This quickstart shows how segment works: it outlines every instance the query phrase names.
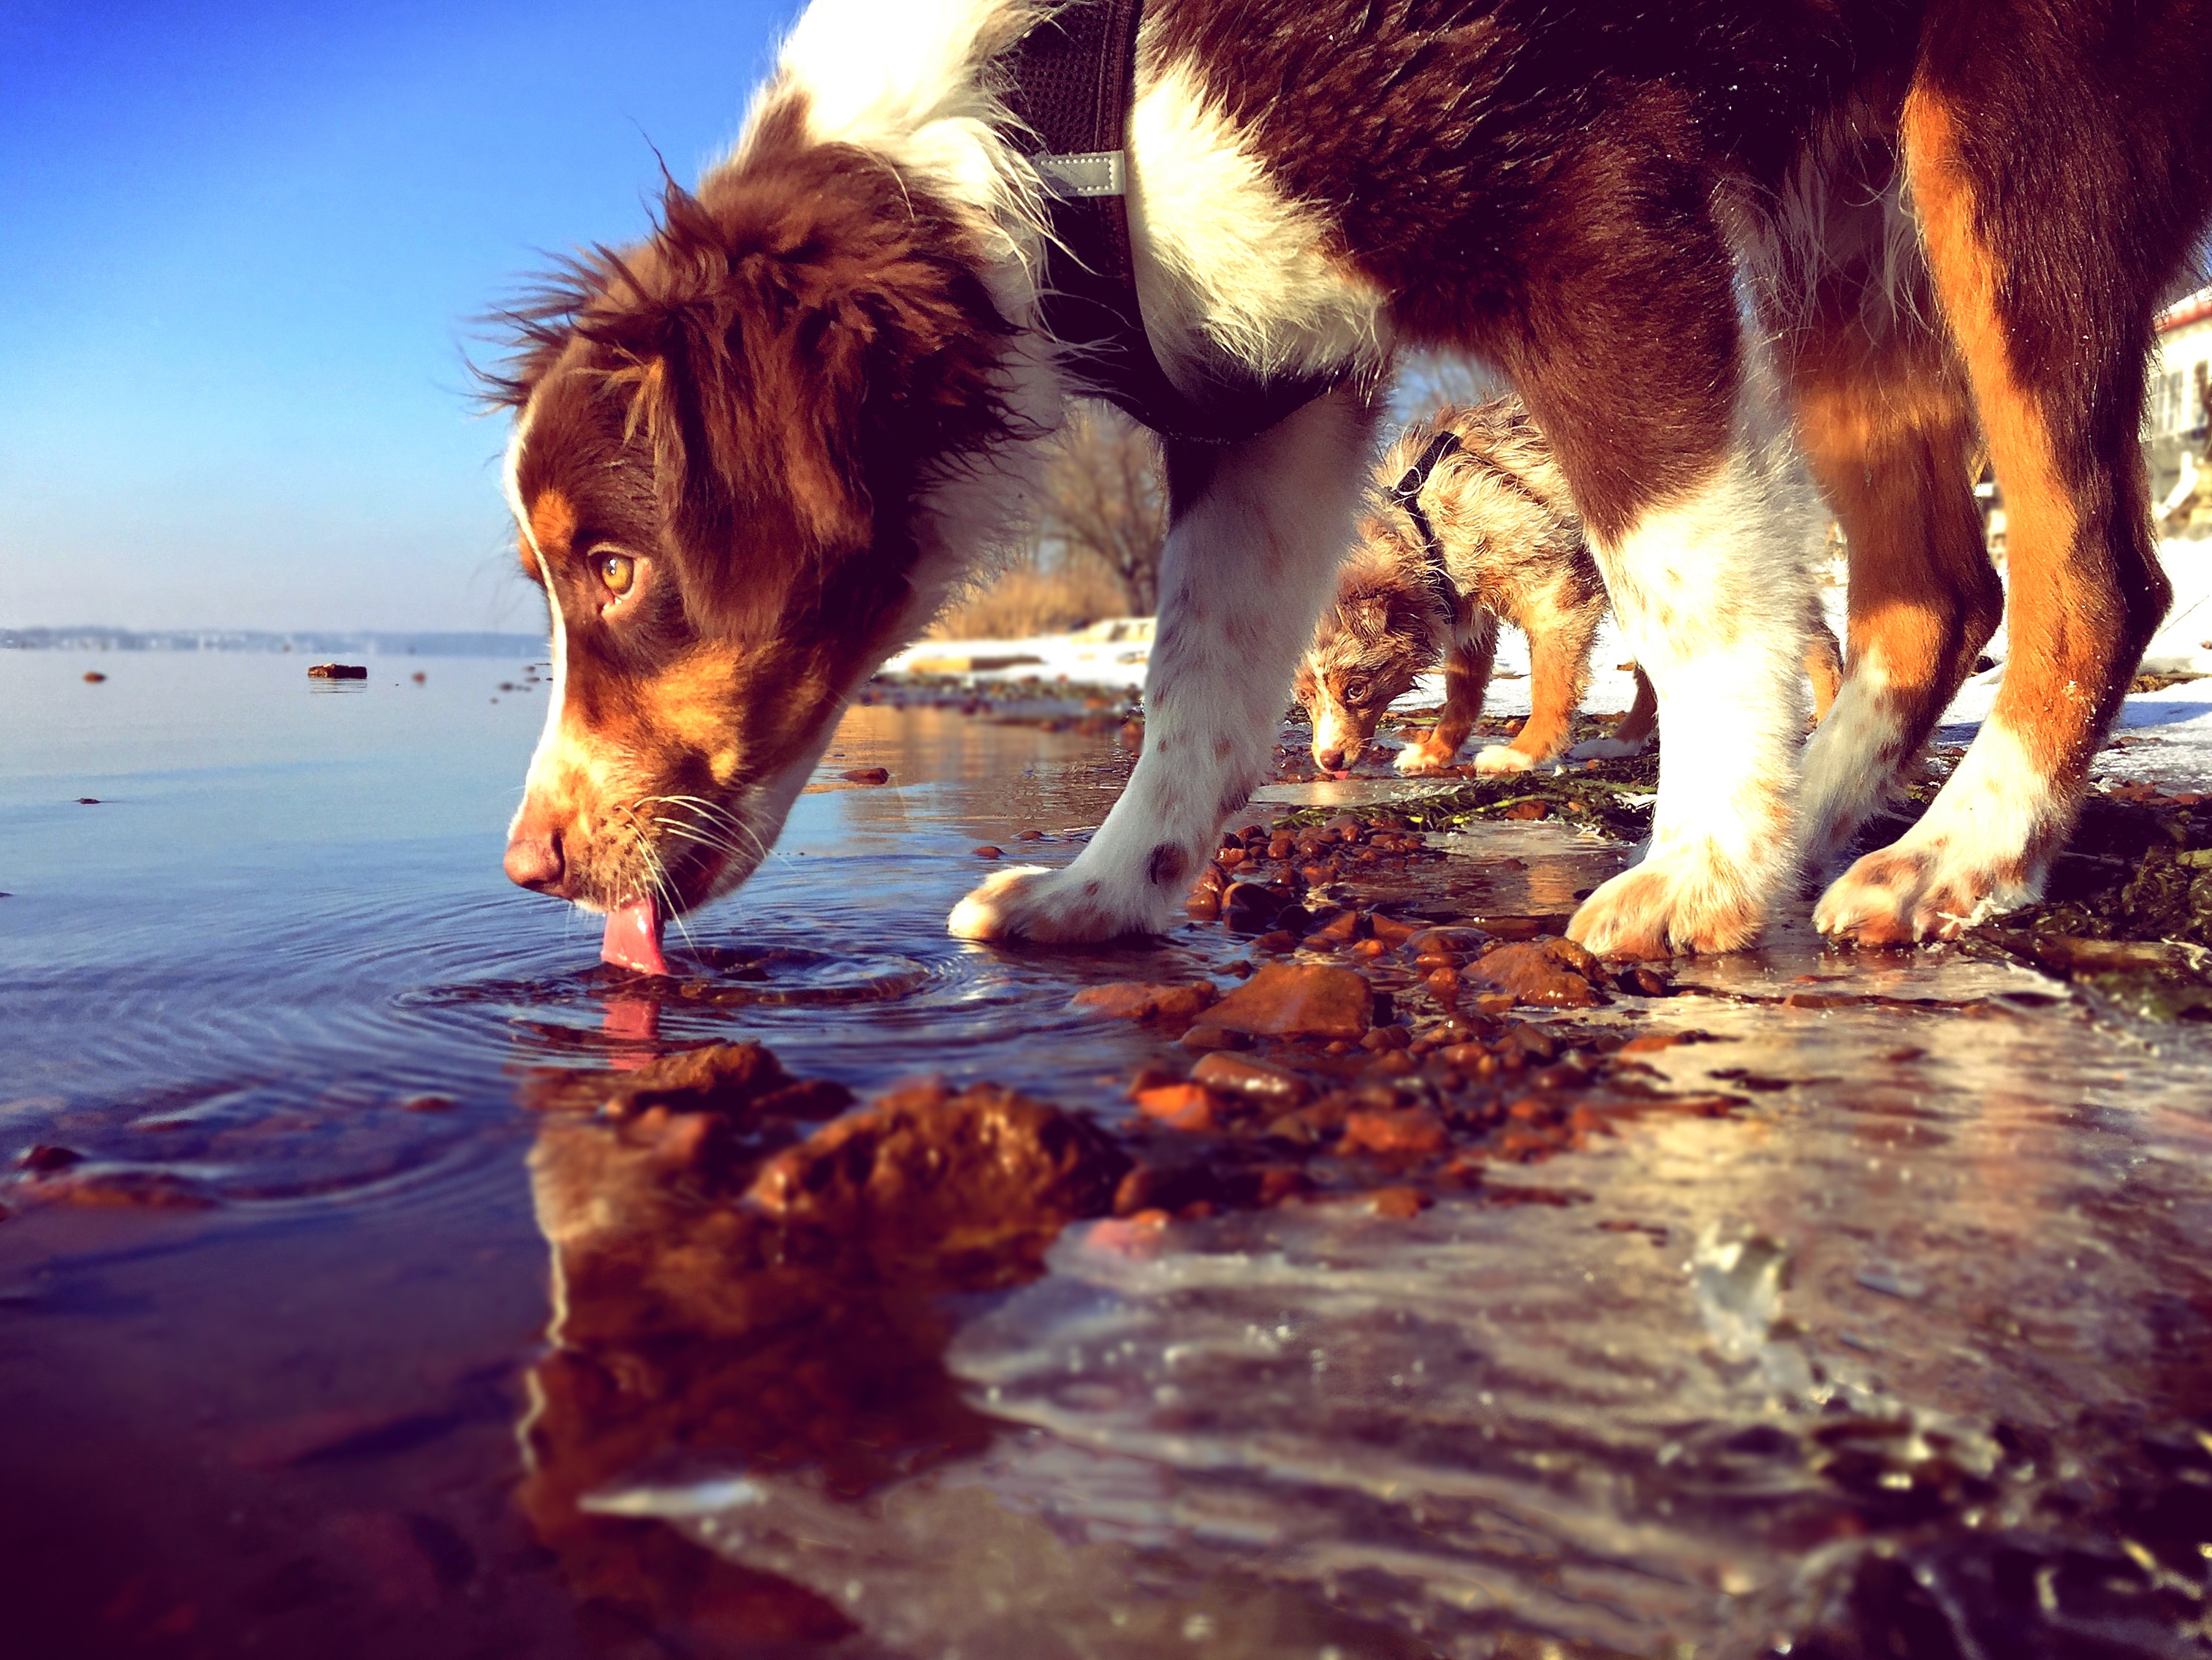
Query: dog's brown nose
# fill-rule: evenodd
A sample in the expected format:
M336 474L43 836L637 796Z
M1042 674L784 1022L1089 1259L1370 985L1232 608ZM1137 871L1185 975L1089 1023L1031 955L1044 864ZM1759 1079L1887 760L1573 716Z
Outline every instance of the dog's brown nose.
M503 870L514 883L540 892L557 893L567 876L560 830L525 824L515 826L503 860Z
M1330 749L1317 752L1316 758L1317 763L1323 769L1330 771L1342 770L1346 764L1344 754L1340 749Z

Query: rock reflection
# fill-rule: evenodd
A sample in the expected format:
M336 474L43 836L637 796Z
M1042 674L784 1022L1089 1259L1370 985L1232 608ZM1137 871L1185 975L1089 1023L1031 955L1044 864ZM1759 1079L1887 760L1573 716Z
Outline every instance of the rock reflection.
M853 1627L834 1599L702 1549L656 1523L631 1519L593 1496L654 1470L747 1472L837 1506L986 1448L994 1432L944 1366L951 1297L994 1292L1036 1274L1045 1246L1071 1217L1103 1212L1127 1161L1088 1125L1006 1091L921 1086L893 1094L807 1138L805 1126L839 1112L850 1097L836 1085L793 1081L763 1049L743 1043L678 1053L619 1073L541 1069L526 1082L525 1103L547 1115L530 1160L535 1211L551 1250L554 1312L547 1353L529 1372L522 1507L593 1627L609 1639L656 1632L716 1653L837 1637Z
M2204 1067L2079 1018L2008 1010L2009 971L1924 958L1878 970L1881 1004L1776 1007L1810 965L1785 946L1765 963L1732 966L1666 1013L1723 1040L1648 1051L1683 1090L1732 1079L1761 1104L1733 1119L1657 1116L1572 1160L1585 1204L1566 1208L1455 1200L1395 1221L1348 1202L1161 1226L1104 1219L1123 1158L1088 1122L996 1091L918 1086L812 1129L837 1104L745 1048L659 1059L627 1074L541 1073L529 1088L548 1116L532 1166L557 1288L553 1347L532 1375L526 1507L579 1595L621 1629L680 1628L702 1649L848 1636L864 1653L1149 1657L1202 1640L1212 1655L1814 1654L1826 1657L2157 1655L2196 1651L2212 1538L2212 1347L2203 1225L2212 1219Z

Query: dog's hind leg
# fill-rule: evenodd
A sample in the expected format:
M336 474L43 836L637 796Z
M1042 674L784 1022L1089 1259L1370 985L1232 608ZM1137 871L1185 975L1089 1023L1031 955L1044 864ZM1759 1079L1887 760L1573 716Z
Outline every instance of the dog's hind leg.
M1477 752L1473 763L1478 771L1489 775L1526 771L1549 762L1568 745L1573 717L1587 691L1592 645L1605 610L1601 596L1582 606L1531 606L1526 629L1530 649L1531 714L1510 745L1488 746Z
M1656 729L1658 698L1650 679L1639 665L1632 666L1636 690L1630 710L1619 716L1607 735L1577 745L1568 752L1568 759L1574 761L1626 758L1642 755Z
M1826 891L1814 914L1822 932L1871 945L1954 935L1981 917L2034 900L2071 824L2094 757L2171 595L2152 543L2146 476L2137 442L2154 299L2178 271L2201 222L2212 132L2198 90L2212 55L2201 27L2172 39L2172 17L2128 39L2129 52L2179 54L2177 61L2088 64L2083 46L2024 11L2013 23L1945 60L1938 40L1905 103L1901 134L1936 295L1966 364L2008 508L2009 661L1994 707L1966 757L1925 815L1894 845L1863 857ZM2119 105L2104 89L2139 72L2145 95ZM2051 108L2082 112L2059 143L2049 137ZM2003 135L2011 149L1990 149L1990 133Z
M1171 443L1167 454L1172 521L1161 571L1162 608L1148 671L1145 747L1127 787L1087 848L1065 869L1005 871L971 893L951 914L950 932L968 939L1084 942L1168 929L1226 821L1267 774L1297 658L1308 643L1350 535L1375 417L1364 396L1347 386L1323 396L1257 438L1219 450Z
M1977 440L1966 374L1950 345L1930 320L1924 270L1893 252L1892 234L1899 225L1893 155L1885 148L1848 158L1825 197L1820 277L1809 294L1770 294L1800 443L1809 467L1845 534L1849 556L1848 671L1827 708L1834 644L1816 602L1808 665L1820 724L1806 750L1800 824L1808 860L1821 866L1894 790L1998 622L2003 594L1984 545L1968 459Z
M1476 606L1473 621L1455 640L1443 666L1445 696L1435 729L1404 746L1395 763L1397 770L1410 775L1437 771L1452 764L1478 721L1493 668L1498 620L1488 611Z

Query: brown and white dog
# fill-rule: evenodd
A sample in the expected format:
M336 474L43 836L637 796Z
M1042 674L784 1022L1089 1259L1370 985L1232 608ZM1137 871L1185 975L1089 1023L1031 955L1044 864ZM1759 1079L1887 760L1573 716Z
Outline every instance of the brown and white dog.
M1144 753L1120 804L1071 866L1000 873L954 911L959 935L1081 941L1167 927L1219 826L1263 773L1285 694L1352 530L1374 419L1365 392L1397 345L1446 345L1488 358L1522 393L1557 450L1630 650L1654 682L1668 745L1649 854L1589 897L1571 932L1607 953L1735 947L1752 939L1799 865L1838 850L1916 751L2000 614L1965 466L1978 418L2008 498L2011 656L2001 696L1971 751L1920 823L1830 885L1815 915L1828 933L1874 943L1936 936L2037 892L2141 649L2166 605L2136 444L2153 308L2183 273L2212 197L2212 0L1156 0L1146 11L1125 168L1139 293L1158 356L1188 391L1227 374L1330 379L1338 388L1245 442L1168 445L1173 512ZM526 569L549 593L558 688L507 856L516 880L593 906L681 911L732 889L759 861L854 690L976 562L1015 536L1070 377L1038 317L1046 185L1008 130L1002 68L1033 0L817 0L798 21L735 149L633 249L586 258L532 314L505 392L518 412L507 470ZM1778 465L1791 427L1851 545L1850 678L1798 769L1806 569Z
M1354 544L1295 677L1295 695L1311 719L1313 758L1324 771L1341 771L1357 762L1384 713L1425 673L1443 664L1445 699L1435 729L1397 751L1395 768L1408 774L1434 773L1452 764L1479 718L1492 671L1500 622L1519 629L1529 642L1531 714L1510 743L1481 748L1472 763L1480 773L1528 772L1567 751L1573 718L1588 690L1591 651L1607 607L1602 581L1553 451L1519 398L1505 396L1470 406L1448 405L1404 429L1375 467ZM1641 753L1656 725L1656 694L1639 666L1634 702L1606 736L1574 747L1571 759L1615 758ZM1814 719L1825 718L1842 680L1841 651L1815 594L1808 594L1805 667L1813 686Z

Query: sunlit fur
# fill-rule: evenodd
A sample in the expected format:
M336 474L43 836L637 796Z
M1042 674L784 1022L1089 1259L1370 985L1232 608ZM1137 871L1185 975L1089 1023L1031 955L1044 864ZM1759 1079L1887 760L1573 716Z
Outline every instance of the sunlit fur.
M2166 592L2155 562L2136 442L2152 307L2183 271L2212 204L2212 0L2123 9L2115 0L1154 0L1146 8L1130 139L1135 274L1156 347L1182 386L1298 370L1339 389L1277 431L1237 446L1167 445L1174 513L1146 753L1124 800L1067 872L1001 877L955 915L961 933L1072 940L1158 927L1261 762L1359 490L1373 379L1397 346L1455 348L1492 362L1542 424L1663 720L1698 737L1665 756L1650 857L1592 896L1572 931L1612 952L1726 948L1755 938L1791 866L1806 582L1784 414L1851 535L1853 656L1869 665L1814 757L1814 840L1832 847L1914 750L1993 617L1992 582L1961 517L1966 412L1978 417L2008 502L2011 663L1983 743L1929 819L1950 851L1900 888L1879 863L1844 877L1821 916L1847 937L1907 938L2037 887ZM519 312L522 347L499 389L522 417L511 473L523 523L553 488L575 509L574 532L529 562L555 595L562 693L509 845L517 879L592 904L623 903L647 885L675 911L726 891L754 866L854 689L958 583L1022 539L1042 451L1070 391L1057 349L1037 331L1044 197L1002 119L1003 52L1036 13L1031 0L817 0L801 19L732 155L690 192L670 187L653 234L629 250L588 253ZM590 573L602 544L637 562L637 589L612 604Z
M1682 738L1662 749L1662 782L1648 852L1641 865L1602 884L1571 920L1569 935L1598 953L1657 957L1680 949L1734 949L1756 939L1778 892L1795 873L1796 757L1805 725L1804 628L1809 612L1812 497L1770 381L1756 373L1744 379L1731 447L1712 478L1679 504L1649 513L1624 536L1592 538L1623 636L1656 691L1661 733Z

